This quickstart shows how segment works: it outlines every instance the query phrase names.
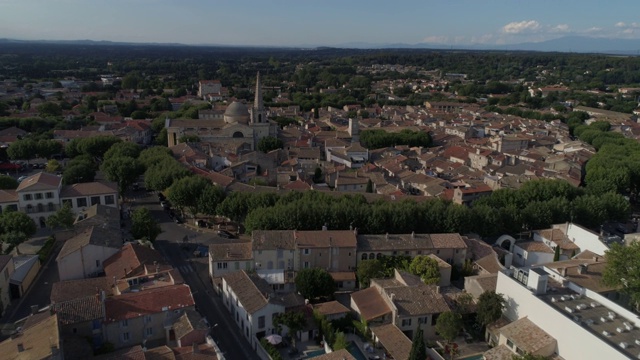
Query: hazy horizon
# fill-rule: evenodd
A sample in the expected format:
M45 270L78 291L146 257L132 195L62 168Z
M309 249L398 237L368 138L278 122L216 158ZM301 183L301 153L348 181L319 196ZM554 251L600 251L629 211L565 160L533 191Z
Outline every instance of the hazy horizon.
M271 46L297 47L304 46L333 46L350 43L387 44L440 44L444 47L477 45L503 47L512 44L543 41L569 36L640 40L640 3L628 1L612 1L605 3L594 0L568 0L556 3L549 1L515 3L511 0L480 1L466 0L447 2L408 0L398 3L377 0L340 2L335 0L313 3L279 0L214 1L188 0L179 3L168 0L109 0L100 2L93 0L0 0L0 38L24 40L85 40L142 43L178 43L188 45Z

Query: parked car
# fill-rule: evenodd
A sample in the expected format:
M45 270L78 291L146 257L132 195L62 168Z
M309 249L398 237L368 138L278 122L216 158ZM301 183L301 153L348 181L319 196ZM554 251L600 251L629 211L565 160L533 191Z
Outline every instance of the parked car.
M133 183L132 187L133 191L137 191L140 190L140 187L138 183L136 182L137 183Z
M158 200L161 202L166 200L166 198L160 191L158 194Z
M197 220L196 223L197 226L202 228L206 228L208 225L207 221L203 220Z
M17 180L19 183L26 179L28 176L24 175L22 176L20 176Z
M221 237L230 239L235 238L235 236L229 232L224 230L220 230L216 233L219 234L217 235Z
M161 206L166 210L170 209L171 207L171 205L169 201L167 200L162 200L160 203Z
M174 218L174 222L177 224L182 224L183 222L183 221L179 216L175 216Z

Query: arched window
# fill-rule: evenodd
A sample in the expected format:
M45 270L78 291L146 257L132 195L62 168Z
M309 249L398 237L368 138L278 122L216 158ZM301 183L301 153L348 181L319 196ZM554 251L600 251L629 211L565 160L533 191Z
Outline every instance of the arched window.
M27 209L27 213L32 213L33 211L33 206L30 204L28 204L26 208Z
M55 206L54 204L50 202L49 204L48 202L48 211L50 212L55 211Z
M381 259L383 255L381 253L377 253L376 257L377 259Z
M374 253L370 253L369 255L369 259L375 259L375 254Z
M233 133L232 137L235 138L243 138L244 136L243 132L237 131Z
M367 260L367 256L369 256L365 253L363 253L361 257L362 260Z

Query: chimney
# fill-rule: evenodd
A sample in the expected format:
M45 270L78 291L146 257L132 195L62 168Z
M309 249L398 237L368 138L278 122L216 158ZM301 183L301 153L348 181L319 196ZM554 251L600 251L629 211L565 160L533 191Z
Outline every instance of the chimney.
M594 256L593 259L595 262L599 262L599 257L598 256Z
M19 353L23 352L24 351L24 347L23 343L18 343L17 345L17 349Z
M578 266L578 270L579 274L586 274L588 270L588 264L581 264L579 265Z
M31 315L34 315L38 313L39 306L37 305L33 305L30 307L31 313Z
M388 240L389 238L389 236L388 231L385 235L385 239Z
M326 222L322 227L323 232L324 231L327 231L328 230L328 226Z
M415 233L416 232L412 231L411 236L412 239L415 239Z
M437 285L435 289L436 291L436 293L440 293L441 291L441 289L439 285Z
M357 236L358 236L358 230L356 226L353 231L354 231L354 235Z
M563 267L562 268L558 268L558 271L562 277L566 277L567 271L567 269Z

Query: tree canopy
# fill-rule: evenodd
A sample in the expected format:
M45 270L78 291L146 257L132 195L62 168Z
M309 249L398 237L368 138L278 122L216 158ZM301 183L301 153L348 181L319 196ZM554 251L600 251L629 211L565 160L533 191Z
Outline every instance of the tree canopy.
M157 222L151 215L150 211L144 207L137 207L133 212L131 216L132 221L132 225L131 230L133 236L137 239L146 239L153 242L162 231L161 227Z
M10 190L15 189L17 188L19 184L16 179L10 176L6 175L0 175L0 189L6 190Z
M309 268L307 269L303 269L297 273L295 280L296 290L306 299L312 300L321 297L325 297L332 296L335 291L335 282L329 273L323 269L319 268Z
M48 217L46 221L46 225L51 229L60 228L69 229L73 228L76 216L71 208L71 203L64 203L64 205L53 214Z
M282 140L279 139L271 136L267 136L259 140L257 147L258 150L264 153L267 153L273 150L277 149L282 148L283 144Z
M503 295L496 293L493 291L486 291L479 296L476 308L477 316L477 322L483 326L486 326L498 320L502 315L506 302Z
M172 204L181 210L187 207L194 218L200 212L200 208L202 204L201 198L206 188L212 185L210 181L205 178L198 176L192 176L180 179L174 182L169 189L168 198Z
M409 266L409 271L413 274L419 276L425 284L438 284L440 281L440 277L441 277L439 269L438 261L426 255L421 255L414 257Z
M371 278L382 277L383 273L383 267L382 263L378 260L374 259L369 260L364 260L360 262L357 268L357 275L359 283L361 288L365 288L369 287Z
M412 345L410 353L408 360L420 360L427 359L426 346L421 325L418 325L417 329L414 333L412 341Z
M640 265L640 242L635 241L625 245L621 245L617 243L612 244L609 250L605 253L606 266L603 275L603 282L607 285L621 289L619 290L628 295L634 304L640 303Z
M437 333L449 342L453 341L458 335L462 329L463 325L462 316L455 312L447 311L440 314L437 319L435 328Z
M143 168L136 159L126 156L120 156L116 157L113 157L106 160L102 163L101 169L105 174L108 180L118 183L118 190L122 198L123 197L127 189L135 182L142 173Z

